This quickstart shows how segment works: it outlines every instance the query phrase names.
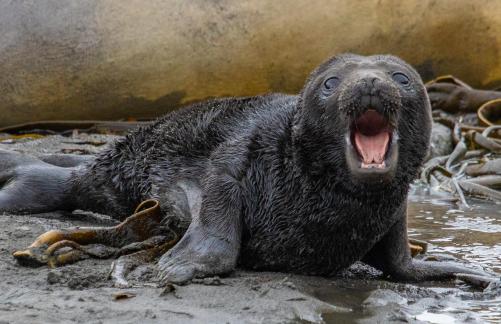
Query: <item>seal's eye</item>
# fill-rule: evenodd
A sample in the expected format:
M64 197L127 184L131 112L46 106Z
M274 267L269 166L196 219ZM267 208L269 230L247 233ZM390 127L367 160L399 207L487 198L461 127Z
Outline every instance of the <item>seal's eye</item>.
M396 73L393 73L392 77L395 81L404 86L406 86L410 84L410 81L408 77L403 73L399 72L394 72Z
M324 89L328 91L332 91L333 89L337 87L340 81L339 78L335 77L330 77L324 81Z

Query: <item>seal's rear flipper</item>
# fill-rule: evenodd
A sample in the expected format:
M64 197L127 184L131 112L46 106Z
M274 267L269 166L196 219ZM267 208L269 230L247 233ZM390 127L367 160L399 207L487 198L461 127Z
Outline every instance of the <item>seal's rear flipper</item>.
M85 163L92 162L95 158L95 156L91 155L64 154L45 154L37 157L46 163L56 166L68 168L69 167L76 167L81 165Z
M62 167L47 163L36 157L30 155L2 150L0 150L0 212L29 213L33 213L46 212L56 210L67 210L72 208L72 201L70 194L72 184L71 180L73 173L78 167L76 161L72 167Z

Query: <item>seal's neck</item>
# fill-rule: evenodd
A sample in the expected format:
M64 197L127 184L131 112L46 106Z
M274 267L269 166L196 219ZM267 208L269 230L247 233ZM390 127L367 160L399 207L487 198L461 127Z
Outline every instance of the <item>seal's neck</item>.
M294 152L294 160L297 167L302 172L304 176L313 177L320 177L326 180L326 177L335 176L342 166L340 164L344 163L342 145L339 141L340 139L326 133L320 123L315 123L310 116L306 114L301 97L298 101L292 123L291 138L292 152Z

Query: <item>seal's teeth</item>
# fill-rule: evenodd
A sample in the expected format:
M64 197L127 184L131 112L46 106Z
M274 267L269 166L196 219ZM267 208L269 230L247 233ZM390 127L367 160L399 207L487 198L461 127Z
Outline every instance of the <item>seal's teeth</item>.
M382 163L369 163L361 162L361 168L365 168L369 169L373 168L384 169L386 166L385 161L380 162Z

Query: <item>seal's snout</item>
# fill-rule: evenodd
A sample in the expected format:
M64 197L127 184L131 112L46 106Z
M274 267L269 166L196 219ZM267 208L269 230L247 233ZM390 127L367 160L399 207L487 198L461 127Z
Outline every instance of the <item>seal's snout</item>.
M361 173L367 178L367 173L378 175L390 172L394 166L394 135L397 122L397 112L401 103L399 91L382 71L361 71L352 75L352 82L348 81L340 99L341 112L344 111L349 127L347 136L348 144L348 162L352 168L352 172Z
M386 117L392 125L395 121L398 110L401 105L401 96L398 88L391 79L383 73L377 73L369 72L362 74L353 74L342 84L339 96L339 108L351 120L358 118L368 110L374 110Z

